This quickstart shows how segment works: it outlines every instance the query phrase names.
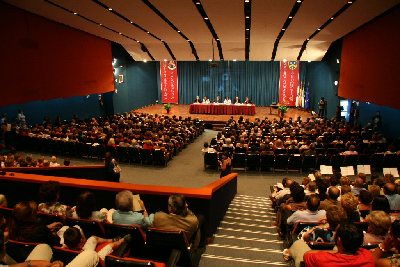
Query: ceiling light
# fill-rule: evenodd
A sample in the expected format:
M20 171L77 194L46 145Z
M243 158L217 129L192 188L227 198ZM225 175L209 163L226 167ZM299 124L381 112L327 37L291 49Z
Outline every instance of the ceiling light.
M147 30L147 34L150 34L149 30L148 32Z
M248 19L251 17L247 16L244 18Z
M320 31L322 29L319 28L316 30Z
M246 3L249 3L249 0L245 0Z
M212 62L212 59L209 59L210 62Z
M307 38L307 41L311 40L309 39L311 38Z
M329 18L332 20L335 18L333 17Z
M165 41L161 39L160 41L163 42Z
M221 39L218 38L215 40L219 41Z
M291 19L294 17L290 16L287 18Z
M337 86L338 85L338 81L334 81L334 85Z
M284 59L281 61L285 62L288 60Z
M79 14L75 12L72 14L76 15Z
M140 41L138 40L135 42L140 43Z
M302 1L301 0L297 0L297 3L301 3Z
M182 31L179 30L176 32L180 33Z
M112 8L108 8L109 11L112 11Z
M283 28L282 31L285 31L285 28Z
M348 1L348 4L352 4L353 2L352 1Z
M147 61L147 59L143 59L143 62L146 63Z
M208 17L204 17L205 20L208 20Z
M251 29L247 28L246 27L246 31L249 31Z
M100 26L102 26L101 22L99 25Z
M198 1L198 2L195 3L198 5L202 4Z
M131 25L133 22L134 21L130 21Z
M337 57L336 63L337 62L338 65L340 63L340 61Z
M187 38L187 42L190 42L189 38L188 40Z
M234 62L238 61L236 60L238 59L233 59Z
M121 34L123 33L119 32L120 35L123 35Z
M310 61L312 60L308 60L308 63L312 62Z

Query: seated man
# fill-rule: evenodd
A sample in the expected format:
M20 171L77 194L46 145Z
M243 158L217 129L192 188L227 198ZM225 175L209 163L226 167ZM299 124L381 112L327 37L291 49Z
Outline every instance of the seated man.
M203 99L202 103L205 104L210 104L210 101L208 97L206 96L204 96Z
M371 251L361 248L364 236L362 230L358 228L353 224L341 224L336 233L335 240L338 251L337 252L317 251L316 252L310 251L304 255L304 261L307 267L319 266L318 267L330 266L367 267L371 267L375 266L374 258Z
M218 104L221 103L221 99L220 96L216 96L216 98L214 102L214 103Z
M246 96L245 101L244 100L243 104L252 104L252 103L248 96Z
M184 195L175 194L170 196L168 200L168 213L162 212L156 212L154 216L153 224L152 226L157 228L169 230L183 230L186 234L188 240L193 240L194 247L197 247L200 241L199 220L193 212L189 210Z
M117 209L112 214L112 223L128 225L133 224L138 224L144 227L151 225L155 214L148 214L144 205L143 201L140 201L140 205L143 211L143 214L139 212L133 211L133 206L134 198L132 192L127 190L119 192L116 196L115 203Z
M333 186L331 186L328 190L328 192L327 199L323 200L320 204L320 209L325 210L326 210L331 206L333 205L340 206L340 201L338 201L338 199L340 195L340 191L337 187Z
M227 96L224 101L223 103L226 104L231 104L231 99Z
M287 220L287 224L294 224L298 222L318 222L323 219L326 219L326 211L324 210L318 210L318 209L320 205L320 199L315 195L310 195L307 201L307 209L305 210L298 210L291 215Z
M400 210L400 195L396 193L396 188L395 184L391 183L386 183L383 188L384 194L385 196L388 200L390 205L390 209L393 210Z
M237 95L234 100L234 104L240 104L241 102L239 97Z

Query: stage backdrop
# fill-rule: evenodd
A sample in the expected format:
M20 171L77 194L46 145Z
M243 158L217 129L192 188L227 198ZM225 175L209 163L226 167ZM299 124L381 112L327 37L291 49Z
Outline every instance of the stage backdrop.
M213 101L218 95L222 98L229 96L231 99L238 95L241 100L244 100L246 96L250 96L251 101L257 105L266 106L278 101L279 69L279 62L265 62L257 61L253 62L245 61L228 61L216 62L212 64L209 62L196 62L194 61L184 62L178 61L179 72L178 75L179 89L179 104L191 104L198 94L202 98L207 95Z
M178 78L177 67L177 63L178 62L170 60L172 61L164 61L160 62L160 75L162 102L163 103L178 103Z
M288 106L296 106L296 101L299 82L299 66L300 66L298 61L282 61L280 64L280 70L279 93L279 103L284 104Z

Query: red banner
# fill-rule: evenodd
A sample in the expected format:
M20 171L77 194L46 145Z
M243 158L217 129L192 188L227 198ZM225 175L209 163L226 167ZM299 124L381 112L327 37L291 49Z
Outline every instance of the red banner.
M172 60L170 61L161 61L160 64L160 71L161 87L162 99L162 103L178 103L178 85L177 66L177 62Z
M280 87L279 94L279 103L288 106L296 106L296 101L299 79L299 61L286 61L280 63L280 76L279 89Z

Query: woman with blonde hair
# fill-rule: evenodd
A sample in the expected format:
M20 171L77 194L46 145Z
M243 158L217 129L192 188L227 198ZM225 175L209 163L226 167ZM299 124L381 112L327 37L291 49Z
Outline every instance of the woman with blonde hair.
M391 224L391 219L389 215L383 211L371 211L369 215L368 214L365 221L368 223L368 228L367 233L364 234L364 244L373 243L378 243L383 242L390 228Z

